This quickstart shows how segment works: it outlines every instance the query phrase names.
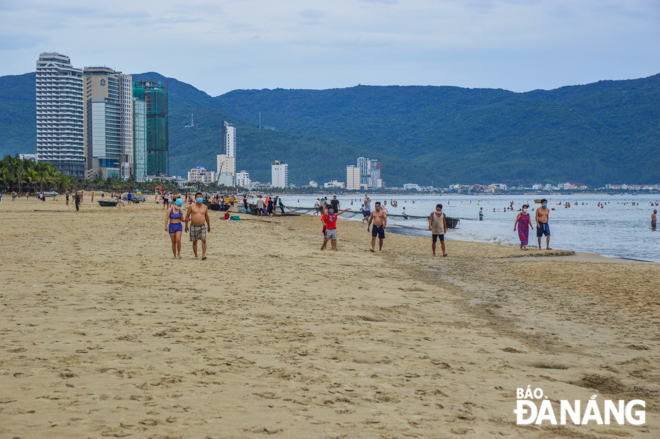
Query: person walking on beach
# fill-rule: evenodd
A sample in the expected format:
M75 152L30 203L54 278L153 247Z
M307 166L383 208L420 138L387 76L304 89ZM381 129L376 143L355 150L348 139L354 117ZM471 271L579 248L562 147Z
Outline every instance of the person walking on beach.
M442 204L437 204L436 209L429 217L429 228L432 232L432 248L433 256L436 256L436 242L439 238L441 244L441 248L443 253L443 257L447 256L445 244L444 240L444 236L447 228L446 223L446 217L442 210L443 207Z
M333 198L330 203L333 207L335 212L339 212L340 208L340 204L338 200L336 195L334 195Z
M170 210L166 213L166 229L170 236L172 245L173 259L181 259L180 250L181 252L182 218L182 214L181 207L184 201L180 198L175 201L175 202Z
M548 222L549 220L549 210L547 207L547 199L541 199L542 206L537 209L535 218L537 226L537 231L538 245L540 250L542 248L541 241L542 236L545 235L546 237L546 250L553 250L549 247L550 237L550 231Z
M522 206L522 212L517 215L516 221L514 225L514 230L515 232L517 227L520 243L521 241L520 248L526 251L527 249L529 234L529 227L533 230L533 226L531 224L531 219L529 214L527 210L530 206L526 204Z
M332 250L337 251L337 216L342 214L351 208L345 209L335 214L334 209L332 205L328 205L322 216L321 215L321 220L324 225L324 240L322 245L321 250L325 250L327 245L327 241L331 241Z
M284 206L281 197L278 197L278 202L280 209L282 215L284 215Z
M70 195L68 191L66 194L66 206L68 207L70 199Z
M74 201L76 209L76 212L79 212L79 208L81 203L81 196L77 191L74 197Z
M652 212L651 224L652 230L654 230L656 229L657 217L657 209L654 209L653 214Z
M364 216L362 222L367 221L371 214L371 200L368 195L368 194L365 193L364 210Z
M202 240L202 260L206 260L206 250L207 252L206 235L207 231L210 232L210 220L207 205L202 204L204 200L202 194L198 192L195 194L196 202L189 207L185 220L186 224L185 231L188 232L189 227L187 222L191 221L190 230L190 241L193 242L193 250L195 255L195 259L198 259L197 245L197 241Z
M127 204L132 204L132 193L130 192L128 192L127 197Z
M244 195L243 200L243 202L246 214L248 211L248 206L247 195Z
M375 202L375 211L371 213L367 225L368 233L373 221L372 238L372 244L371 253L375 252L375 247L376 237L380 238L379 239L379 251L382 251L382 248L385 236L385 230L387 222L387 215L385 211L381 207L380 202Z

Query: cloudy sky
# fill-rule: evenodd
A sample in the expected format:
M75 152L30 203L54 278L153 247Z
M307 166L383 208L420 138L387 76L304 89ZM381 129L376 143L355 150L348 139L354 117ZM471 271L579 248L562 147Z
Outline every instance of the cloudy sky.
M660 73L660 0L287 0L161 0L157 1L129 0L0 0L0 75L19 74L34 71L39 52L56 51L70 56L75 67L106 65L128 73L155 71L189 83L215 96L234 89L348 87L359 83L375 85L450 85L475 88L484 87L524 91L592 82L603 79L631 79Z

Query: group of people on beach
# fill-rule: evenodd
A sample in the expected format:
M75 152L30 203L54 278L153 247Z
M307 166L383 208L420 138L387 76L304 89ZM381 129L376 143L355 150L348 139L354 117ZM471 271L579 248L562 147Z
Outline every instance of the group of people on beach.
M340 203L336 196L333 196L332 200L328 201L327 197L321 199L317 199L314 215L320 214L323 227L323 242L320 250L326 250L328 241L330 241L332 250L337 251L337 217L352 209L350 208L340 210ZM365 197L361 210L363 217L363 222L367 222L367 231L371 233L372 238L370 251L375 253L376 240L378 240L378 250L382 252L387 224L387 212L384 207L384 203L378 201L374 203L374 210L371 212L371 199L367 193ZM432 232L432 252L434 257L436 254L436 241L440 241L443 254L443 258L447 256L444 237L447 229L446 217L442 210L442 204L436 204L436 210L429 215L429 228Z

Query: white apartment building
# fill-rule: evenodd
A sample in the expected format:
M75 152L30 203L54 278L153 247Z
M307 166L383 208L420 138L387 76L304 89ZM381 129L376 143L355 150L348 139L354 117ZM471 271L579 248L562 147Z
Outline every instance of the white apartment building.
M272 176L271 181L271 187L276 188L284 188L288 187L288 164L284 164L279 162L280 161L276 161L272 164L271 171Z
M318 188L318 183L316 181L312 180L309 183L309 187Z
M60 172L77 177L83 178L85 173L84 132L83 89L83 71L72 66L69 57L58 53L41 53L36 65L36 102L37 124L37 153L40 161L53 164Z
M361 169L357 166L351 165L347 167L347 177L346 188L349 190L361 190Z
M409 184L404 184L403 187L404 190L415 190L420 191L423 189L417 184L407 183Z
M222 153L228 157L234 159L231 163L233 165L228 169L223 169L222 173L223 172L231 173L233 176L236 172L235 158L236 156L236 128L230 125L230 124L224 120L222 130Z
M203 167L202 166L195 168L191 169L188 173L188 177L187 182L200 182L206 184L216 183L216 173L212 171L208 171Z
M236 174L236 187L249 188L250 188L251 184L251 182L248 171L242 170Z
M345 184L344 182L340 182L336 180L332 180L332 181L324 183L324 188L345 188Z

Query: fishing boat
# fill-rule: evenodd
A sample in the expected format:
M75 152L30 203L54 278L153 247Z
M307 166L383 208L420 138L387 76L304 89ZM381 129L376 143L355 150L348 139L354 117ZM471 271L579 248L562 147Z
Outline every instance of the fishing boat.
M542 204L542 200L540 199L535 199L534 202L536 204Z
M99 205L102 207L115 207L117 206L117 202L115 201L98 201Z

